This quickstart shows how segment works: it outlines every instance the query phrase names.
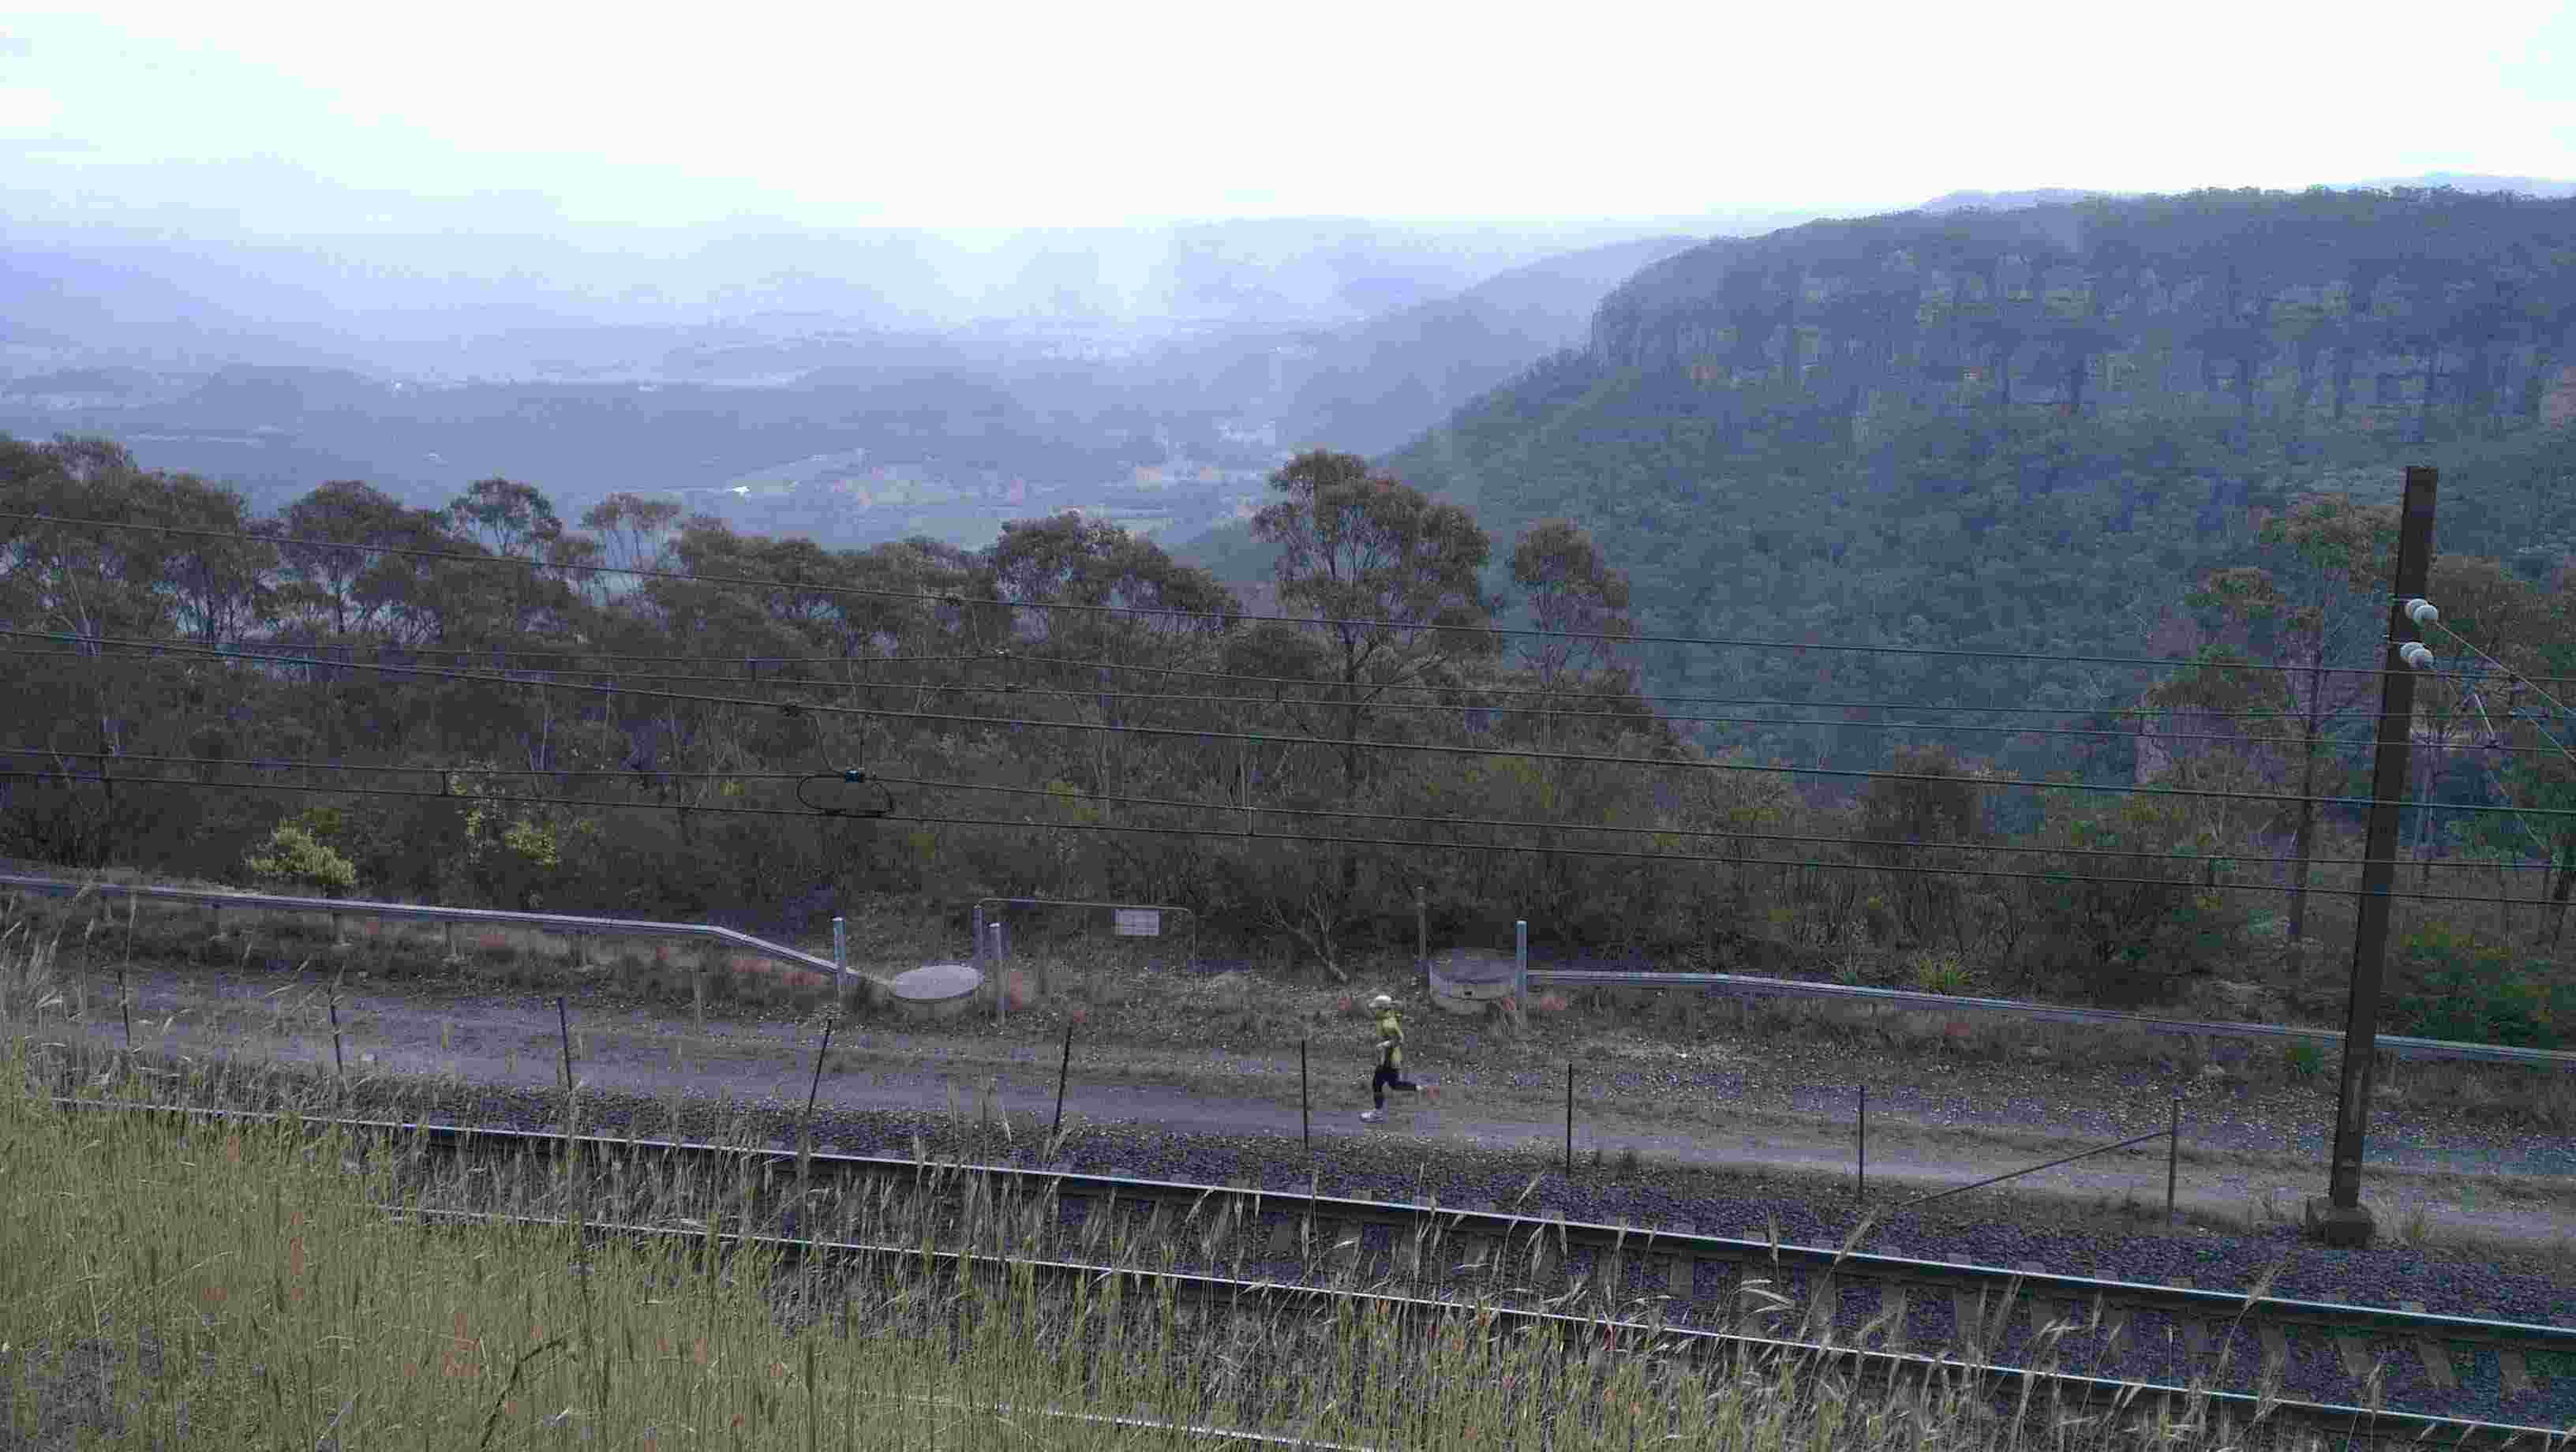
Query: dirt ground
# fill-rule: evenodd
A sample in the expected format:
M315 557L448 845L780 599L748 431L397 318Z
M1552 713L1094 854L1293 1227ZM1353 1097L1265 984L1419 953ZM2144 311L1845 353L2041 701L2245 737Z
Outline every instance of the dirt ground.
M1754 1169L1847 1184L1856 1171L1858 1101L1868 1091L1867 1171L1873 1187L1950 1188L2167 1125L2178 1096L2184 1113L2177 1200L2186 1219L2250 1227L2297 1217L2304 1198L2322 1191L2333 1082L2225 1062L2226 1044L2096 1053L2080 1030L2027 1034L2012 1052L1969 1052L1947 1025L1825 1023L1786 1009L1639 995L1630 1004L1542 1006L1524 1028L1441 1013L1401 960L1345 987L1070 951L1017 959L1027 998L998 1025L987 1007L964 1019L922 1024L875 1011L836 1028L818 1096L835 1108L938 1109L988 1099L1004 1110L1052 1116L1067 1029L1075 1046L1063 1106L1069 1125L1129 1121L1193 1132L1315 1134L1320 1154L1357 1135L1525 1150L1564 1142L1567 1063L1573 1063L1575 1153ZM177 1053L333 1063L332 1005L347 1072L545 1087L559 1083L564 1052L553 993L567 996L575 1077L598 1090L802 1104L821 1039L821 1000L788 984L761 1003L738 983L701 1023L649 959L562 966L548 982L508 969L442 967L399 931L337 948L278 931L259 949L203 951L178 935L65 947L53 966L53 1010L39 1034L122 1041L113 966L125 962L135 1042ZM2366 1193L2387 1236L2564 1253L2576 1240L2576 1162L2562 1136L2412 1103L2400 1092L2376 1108ZM2163 1203L2167 1165L2164 1145L2150 1142L2016 1180L2021 1190L2102 1206ZM1358 1002L1381 987L1405 1002L1413 1076L1443 1090L1435 1101L1397 1095L1387 1123L1363 1124L1374 1034ZM1300 1039L1309 1071L1301 1110Z

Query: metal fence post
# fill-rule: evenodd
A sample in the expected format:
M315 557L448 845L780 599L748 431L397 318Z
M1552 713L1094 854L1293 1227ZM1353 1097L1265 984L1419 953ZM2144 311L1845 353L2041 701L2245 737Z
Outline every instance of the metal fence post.
M336 1009L336 986L334 986L327 999L334 1053L335 1077L338 1081L341 1094L345 1099L346 1087L345 1062L343 1051L341 1031Z
M1427 943L1427 902L1423 888L1416 886L1415 901L1417 920L1417 972L1426 986L1429 981Z
M2169 1143L2167 1210L2167 1222L2169 1226L2173 1223L2175 1215L2176 1187L2178 1168L2178 1143L2182 1097L2178 1094L2172 1099L2172 1115L2168 1138Z
M1861 1085L1858 1092L1859 1109L1857 1135L1857 1180L1856 1197L1865 1199L1866 1191L1866 1085Z
M990 925L992 945L989 957L992 967L995 1004L995 1020L998 1024L1006 1021L1007 975L1002 962L1002 926L997 922Z
M833 920L835 982L836 1000L841 1011L845 1013L849 1010L853 997L853 981L847 966L846 919L837 915Z
M563 1086L568 1095L574 1090L574 1080L568 1020L568 1011L565 998L558 995L557 1002L562 1063Z
M973 909L972 939L970 949L970 955L975 966L980 969L984 966L985 948L985 913L983 905L979 901Z
M1070 1056L1073 1044L1073 1025L1067 1023L1064 1047L1060 1066L1059 1083L1054 1120L1051 1128L1049 1140L1051 1146L1060 1134L1066 1091L1069 1079Z
M1517 1002L1525 1006L1528 1001L1527 927L1526 920L1517 920L1515 927L1515 938L1516 972L1514 993Z
M1573 1123L1574 1063L1569 1059L1566 1078L1564 1162L1565 1174L1570 1178L1573 1173Z
M1311 1155L1311 1098L1308 1062L1308 1039L1301 1038L1300 1047L1301 1139L1305 1150Z

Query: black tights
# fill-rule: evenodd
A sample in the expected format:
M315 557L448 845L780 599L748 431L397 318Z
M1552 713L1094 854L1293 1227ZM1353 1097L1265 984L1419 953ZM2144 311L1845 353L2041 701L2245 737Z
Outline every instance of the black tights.
M1417 1092L1420 1086L1401 1078L1398 1069L1382 1062L1375 1070L1372 1083L1372 1091L1376 1109L1384 1109L1384 1093L1390 1088L1408 1092Z

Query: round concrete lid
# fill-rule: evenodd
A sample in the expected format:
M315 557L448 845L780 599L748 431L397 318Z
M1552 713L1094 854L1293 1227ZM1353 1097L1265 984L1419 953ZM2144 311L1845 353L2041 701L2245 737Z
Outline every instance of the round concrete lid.
M970 995L980 987L983 977L972 965L961 963L928 964L898 975L892 982L892 991L896 999L919 1002L933 1002Z
M1489 983L1513 979L1517 970L1516 958L1512 953L1485 949L1453 948L1433 953L1428 963L1433 978L1453 983Z

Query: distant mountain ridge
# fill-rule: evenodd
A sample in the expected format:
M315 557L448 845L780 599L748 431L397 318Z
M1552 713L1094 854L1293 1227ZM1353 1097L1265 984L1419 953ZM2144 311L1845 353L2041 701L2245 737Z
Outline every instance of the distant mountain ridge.
M2576 197L2576 181L2448 172L2430 172L2411 177L2374 179L2357 182L2324 184L2331 190L2390 190L2400 188L2438 189L2446 187L2467 192L2510 192L2542 198ZM2081 201L2090 197L2129 199L2150 195L2146 192L2061 188L1996 191L1963 190L1946 193L1921 204L1916 210L1938 213L1977 208L2008 210Z
M1500 273L1452 297L1426 302L1356 325L1320 342L1286 411L1285 441L1371 455L1400 446L1470 399L1505 381L1549 353L1582 340L1601 298L1640 268L1698 244L1696 238L1654 237L1571 252Z

